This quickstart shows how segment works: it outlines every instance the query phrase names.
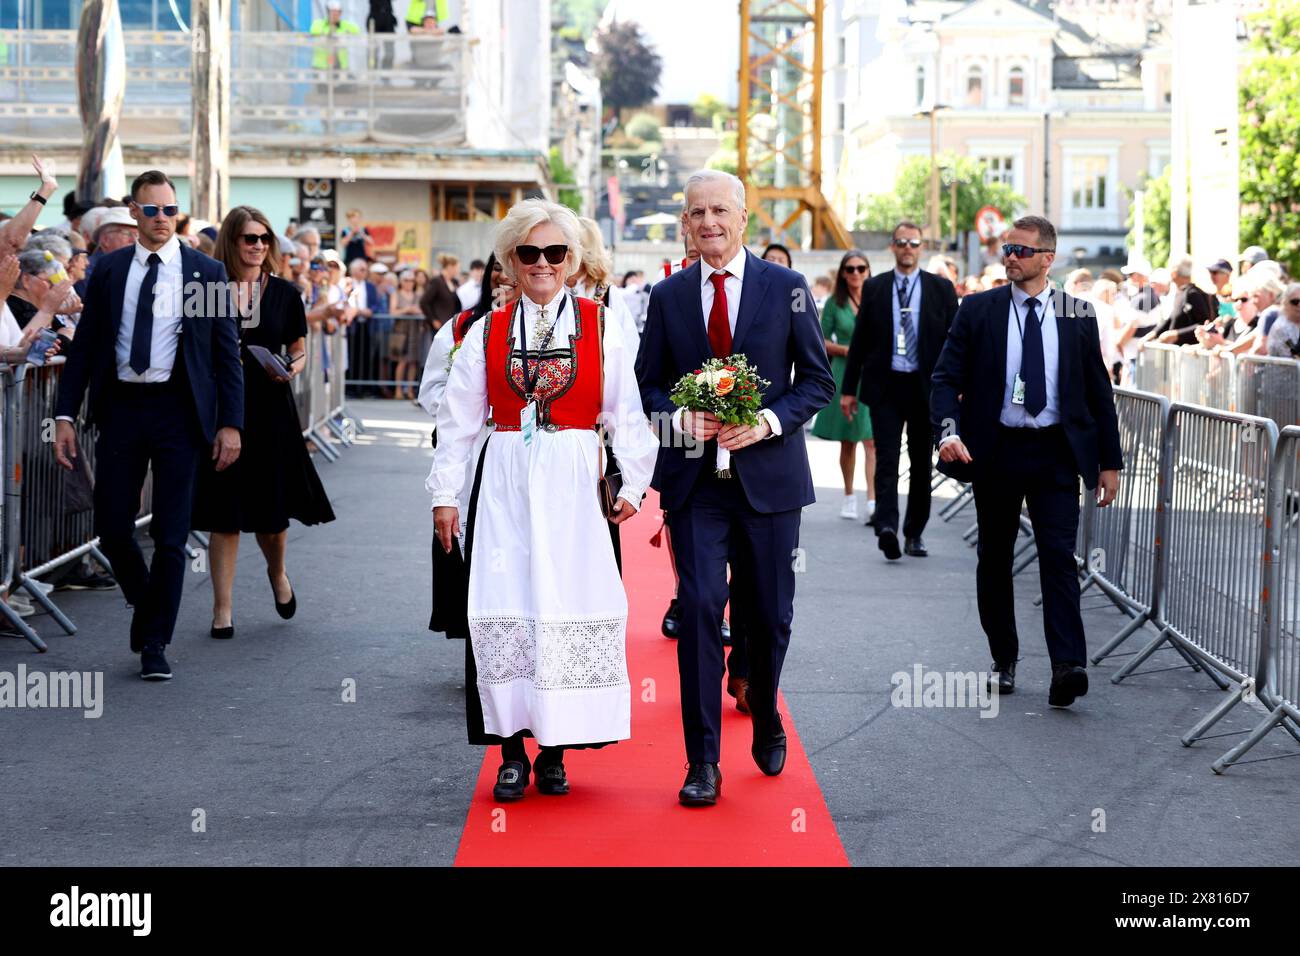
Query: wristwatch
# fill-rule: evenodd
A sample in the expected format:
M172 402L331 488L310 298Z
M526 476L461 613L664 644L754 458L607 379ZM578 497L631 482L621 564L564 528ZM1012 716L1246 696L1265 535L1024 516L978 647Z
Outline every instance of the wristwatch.
M42 205L46 205L47 200L37 192L33 191L30 196L30 199L38 202Z

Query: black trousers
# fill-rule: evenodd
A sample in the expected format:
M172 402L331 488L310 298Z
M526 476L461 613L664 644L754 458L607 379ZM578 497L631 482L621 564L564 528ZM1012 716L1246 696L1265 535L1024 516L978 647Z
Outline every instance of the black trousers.
M1064 664L1086 665L1086 644L1080 609L1080 586L1074 554L1079 518L1079 477L1071 449L1060 426L1043 429L999 427L997 449L973 485L979 528L977 587L979 615L996 665L1012 663L1019 657L1019 641L1014 613L1012 567L1023 502L1027 504L1037 548L1046 642L1052 666Z
M712 468L706 467L688 502L672 514L673 548L680 576L679 601L682 624L677 643L684 735L688 761L716 763L719 759L724 659L720 627L728 595L727 567L735 540L743 543L752 575L752 592L742 614L748 657L748 700L753 721L763 728L775 719L780 675L791 633L795 584L794 553L798 546L801 511L797 509L767 515L752 509L737 478L719 479Z
M899 531L898 483L902 438L905 429L907 434L910 465L907 508L902 528L905 537L921 536L928 522L931 509L931 472L933 440L928 400L921 372L903 373L890 371L880 403L869 406L876 451L877 496L874 523L878 535L884 530Z
M187 561L185 546L190 530L194 486L201 455L209 448L199 428L183 366L183 357L178 353L172 380L158 384L115 383L108 413L99 415L99 436L96 447L95 530L127 602L133 607L130 637L133 651L150 643L170 644L179 608ZM134 533L146 472L152 467L152 519L149 531L155 545L152 561L147 567Z

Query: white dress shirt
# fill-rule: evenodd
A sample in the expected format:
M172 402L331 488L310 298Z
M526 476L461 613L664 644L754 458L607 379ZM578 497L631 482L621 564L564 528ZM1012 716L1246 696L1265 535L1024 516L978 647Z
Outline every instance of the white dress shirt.
M910 360L908 356L898 354L897 344L899 335L904 335L899 297L899 287L905 277L908 283L908 295L907 306L911 309L910 320L919 355L919 320L921 305L921 271L918 267L910 274L904 277L896 268L892 273L891 300L892 323L894 338L894 346L891 350L891 370L901 372L915 372L919 369L917 362Z
M1034 315L1041 325L1046 391L1046 405L1037 416L1030 416L1024 405L1012 403L1014 380L1021 370L1022 354L1021 328L1028 319L1025 304L1029 296L1013 283L1008 317L1008 328L1004 394L1000 422L1007 427L1042 428L1060 423L1058 393L1059 339L1058 322L1054 311L1051 285L1046 286L1035 298L1038 304Z
M134 255L127 277L122 305L121 321L116 340L117 375L120 381L154 383L168 381L177 355L178 337L181 331L183 275L179 239L174 236L156 252L161 261L158 267L156 292L145 290L144 295L154 294L154 310L149 368L141 375L130 368L130 357L137 305L142 291L141 286L147 272L150 252L137 242L134 247Z
M701 302L706 334L708 330L708 320L711 313L715 297L715 288L711 278L714 273L724 271L729 273L723 284L727 302L728 321L731 334L734 338L738 317L747 253L743 244L737 254L720 269L713 268L702 257L699 261L701 269ZM768 422L771 430L769 437L782 434L782 427L778 417L768 409L761 409L758 414ZM673 413L672 424L676 432L683 433L682 420L686 409L680 408Z

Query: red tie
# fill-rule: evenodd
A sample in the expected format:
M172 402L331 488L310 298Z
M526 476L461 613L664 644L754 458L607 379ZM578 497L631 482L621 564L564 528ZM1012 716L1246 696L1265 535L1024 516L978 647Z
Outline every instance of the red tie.
M728 306L724 283L729 274L725 271L716 271L709 277L714 286L715 292L708 322L708 338L715 358L725 358L731 354L732 338L728 314Z

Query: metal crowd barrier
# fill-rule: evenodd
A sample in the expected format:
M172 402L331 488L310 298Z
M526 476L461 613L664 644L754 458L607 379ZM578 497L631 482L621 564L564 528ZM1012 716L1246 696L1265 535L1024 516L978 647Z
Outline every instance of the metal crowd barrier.
M344 396L344 385L349 356L347 336L342 330L328 333L319 328L310 328L306 344L306 368L291 383L304 439L311 441L320 452L324 461L333 462L341 456L340 447L352 445L360 423L347 412ZM332 441L328 435L333 435L337 442Z
M1135 380L1138 389L1164 396L1173 401L1271 418L1280 428L1300 423L1300 362L1293 358L1220 353L1151 342L1143 347L1136 370Z
M1300 427L1290 426L1277 437L1269 473L1263 573L1264 579L1259 653L1260 663L1253 692L1269 711L1248 736L1212 764L1214 772L1221 774L1279 725L1300 742L1300 632L1300 492Z
M377 397L394 397L399 392L417 393L425 362L433 337L423 316L400 316L376 315L364 320L354 320L347 328L348 355L347 386L354 394L371 394Z

